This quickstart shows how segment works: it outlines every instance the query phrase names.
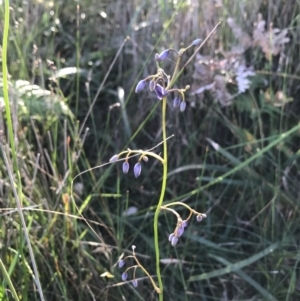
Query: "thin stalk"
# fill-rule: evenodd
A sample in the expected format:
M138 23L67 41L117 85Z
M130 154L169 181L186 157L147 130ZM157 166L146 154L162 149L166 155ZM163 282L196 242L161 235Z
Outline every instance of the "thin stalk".
M162 100L162 123L163 145L163 169L162 186L159 201L157 205L156 210L154 215L154 219L153 223L154 227L154 243L156 259L156 272L158 280L159 287L161 291L159 295L159 301L163 301L163 286L160 269L160 253L159 249L158 230L158 219L161 207L163 202L166 189L167 177L167 173L168 169L167 164L167 152L166 119L166 112L167 100L165 96Z

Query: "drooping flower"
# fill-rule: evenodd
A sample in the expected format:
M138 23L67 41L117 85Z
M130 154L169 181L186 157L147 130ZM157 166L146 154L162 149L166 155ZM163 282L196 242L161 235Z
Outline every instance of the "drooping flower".
M180 105L180 111L183 112L185 111L186 107L186 102L184 101L182 101Z
M133 279L132 284L135 288L138 286L138 281L135 279Z
M129 163L126 161L125 161L122 166L123 173L126 174L128 173L129 169Z
M174 246L176 245L178 241L178 237L177 237L174 235L171 241L171 245Z
M184 229L186 226L187 228L188 222L187 220L183 220L181 225Z
M184 232L184 227L182 225L178 226L175 236L176 235L178 237L182 236L182 235Z
M118 160L119 156L120 155L115 155L111 157L109 161L110 162L114 162Z
M140 81L139 81L136 87L135 92L138 93L140 92L145 88L146 84L146 80L142 80Z
M123 272L125 273L122 273L121 277L123 281L126 281L128 276L127 272Z
M134 167L134 174L136 178L139 177L139 176L141 172L141 168L142 168L140 163L138 162L137 162Z
M156 54L155 57L156 61L160 62L168 58L170 51L170 49L168 49L163 51L159 54Z
M169 241L171 242L173 238L175 235L176 234L172 233L169 235Z
M173 107L175 108L179 106L180 104L181 99L177 96L176 96L173 101Z
M120 260L118 264L119 268L121 268L125 265L125 261L124 260Z
M196 46L200 45L201 41L202 43L202 39L197 39L193 41L192 44L194 46Z
M168 95L168 91L165 90L161 85L157 84L155 88L155 90L157 98L161 100L164 97Z

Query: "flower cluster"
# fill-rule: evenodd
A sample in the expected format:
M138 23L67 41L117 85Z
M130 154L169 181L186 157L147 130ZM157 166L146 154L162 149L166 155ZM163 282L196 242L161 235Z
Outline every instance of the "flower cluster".
M161 209L167 210L173 213L177 218L177 224L175 229L174 232L169 235L169 242L170 242L172 246L176 246L177 242L178 242L178 238L182 236L185 230L188 225L188 223L191 218L194 213L195 213L197 222L201 222L205 217L206 219L206 214L197 212L186 204L181 202L174 202L167 205L161 207ZM185 220L184 221L178 213L178 212L173 209L169 208L169 207L173 205L181 205L189 209L190 213L187 219Z
M122 166L122 170L124 174L128 174L130 166L128 160L130 155L135 154L139 154L140 156L137 163L134 166L133 170L136 178L140 176L142 168L141 161L148 162L148 156L151 156L163 162L163 160L161 157L154 153L149 151L127 149L127 151L125 151L119 154L117 154L110 158L109 162L113 163L114 162L118 161L122 155L126 154L125 161L124 161Z
M185 48L183 48L178 52L174 49L170 48L170 49L163 50L160 54L158 53L155 54L155 59L157 63L158 69L157 73L153 75L148 76L144 79L140 80L137 85L135 91L137 93L141 92L147 85L148 80L149 82L149 90L156 92L156 97L160 100L167 96L172 92L179 94L173 99L173 107L175 108L179 106L181 112L185 111L186 107L185 97L184 92L190 88L189 84L183 89L171 88L171 87L176 79L178 68L177 68L180 62L181 57L186 50L193 46L197 46L201 43L202 39L198 39L194 41L193 40L192 44ZM176 66L174 72L173 76L167 75L163 69L159 67L158 63L162 62L168 58L171 52L175 52L178 57Z
M121 278L123 282L127 281L128 277L128 272L129 270L133 270L133 275L131 283L135 288L138 287L138 282L136 278L136 272L137 268L139 268L144 272L151 282L155 290L159 293L161 292L159 288L156 285L153 279L149 273L147 271L141 264L138 259L135 253L136 246L134 244L132 247L132 255L126 256L124 259L122 256L119 258L118 265L119 268L123 268L125 266L126 262L129 258L133 258L136 264L128 267L128 268L124 269L126 270L122 273Z

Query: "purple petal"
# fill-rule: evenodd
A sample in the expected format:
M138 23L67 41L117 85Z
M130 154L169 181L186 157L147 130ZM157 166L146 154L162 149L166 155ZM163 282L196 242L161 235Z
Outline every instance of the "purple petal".
M149 83L149 89L150 91L154 91L156 85L155 81L151 80Z
M184 228L188 226L188 221L187 220L183 220L181 226Z
M171 242L173 238L175 235L176 234L172 233L169 235L169 241Z
M177 228L176 236L178 237L182 236L182 235L184 232L184 227L180 226Z
M202 43L202 39L197 39L193 41L192 44L194 46L196 46L200 45L201 41Z
M165 50L160 53L161 54L155 55L155 59L159 62L160 62L166 59L167 58L168 58L170 51L169 49Z
M119 268L121 268L125 265L125 261L124 260L120 260L118 264Z
M132 284L135 288L138 286L138 281L135 279L133 279Z
M197 215L196 218L197 222L201 222L203 218L201 215Z
M172 239L171 244L173 246L175 246L176 245L178 241L178 237L174 236Z
M141 172L141 165L139 162L135 164L134 169L134 174L136 178L139 177L139 176Z
M122 281L126 281L128 276L127 272L124 272L123 274L122 272L121 279L122 277Z
M184 101L182 101L180 105L180 111L183 112L185 111L186 107L186 102Z
M119 156L117 155L115 155L111 157L109 161L110 162L114 162L118 160Z
M161 100L164 97L168 95L168 91L165 90L161 85L157 84L155 88L155 90L157 98Z
M123 173L126 174L128 173L129 169L129 163L126 161L125 161L122 166Z
M179 97L176 96L174 99L173 103L173 107L175 108L179 106L180 105L180 101L181 101Z
M146 82L145 80L141 80L141 82L140 80L136 87L135 92L138 93L142 91L145 87L146 86Z

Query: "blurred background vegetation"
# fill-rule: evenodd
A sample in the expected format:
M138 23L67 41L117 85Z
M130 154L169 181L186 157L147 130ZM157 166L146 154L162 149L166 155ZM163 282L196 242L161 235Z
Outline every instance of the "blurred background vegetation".
M178 82L178 86L191 85L186 111L182 113L172 107L172 96L169 100L167 127L168 135L175 135L168 141L169 157L168 186L165 201L181 200L209 216L201 224L191 223L175 249L167 241L167 237L173 231L176 219L162 211L160 218L161 261L165 300L280 300L300 300L299 244L300 218L299 121L300 1L196 0L167 1L163 0L81 0L35 0L25 1L11 1L8 57L9 93L19 170L22 182L22 205L44 294L46 300L157 300L158 296L143 274L138 274L139 284L137 289L121 281L121 271L115 266L120 254L130 252L132 243L136 245L140 260L155 280L153 233L152 219L160 190L161 165L152 160L144 164L141 176L136 180L132 173L123 175L120 163L89 171L76 178L73 191L79 213L70 199L72 179L81 172L106 162L115 154L127 148L148 149L161 142L160 113L159 103L151 93L133 94L136 82L146 76L155 73L154 54L170 47L178 49L198 38L204 39L217 23L221 24L194 60L188 65ZM6 168L1 155L0 175L0 255L20 300L40 300L36 287L30 259ZM1 79L1 109L0 124L2 147L10 158ZM13 298L6 279L1 276L0 299L9 300ZM0 0L1 26L3 32L4 6ZM171 58L163 65L170 71L175 65ZM88 220L95 232L82 220L80 213ZM180 213L183 217L187 214L183 209ZM212 184L205 189L201 188L208 183ZM183 59L188 60L191 50Z

